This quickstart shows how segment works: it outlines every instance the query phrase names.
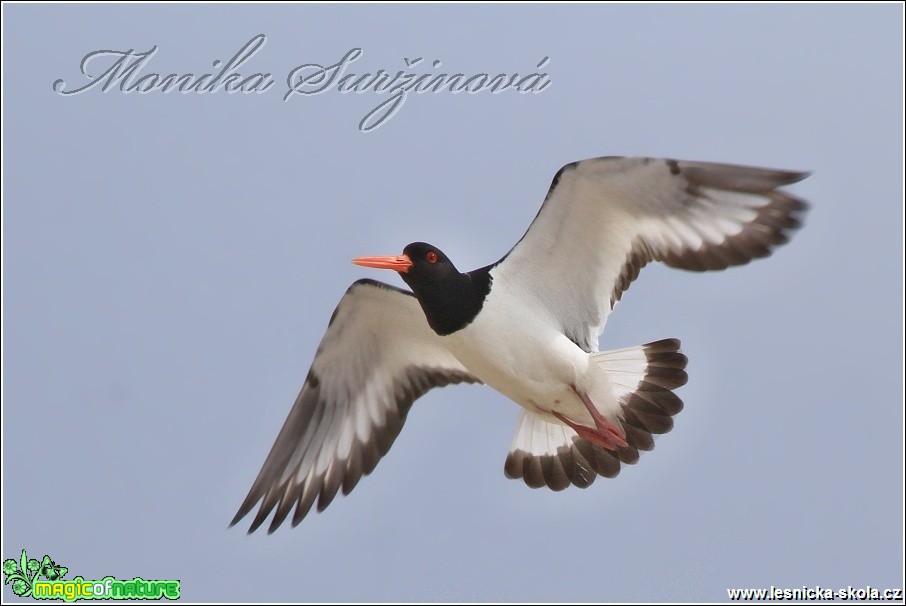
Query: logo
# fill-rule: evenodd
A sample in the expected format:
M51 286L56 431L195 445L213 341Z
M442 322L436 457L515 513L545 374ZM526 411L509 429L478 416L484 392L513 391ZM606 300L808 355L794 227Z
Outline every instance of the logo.
M163 598L174 600L180 598L180 580L147 580L137 577L130 580L118 580L110 576L97 580L90 580L77 575L72 581L64 578L69 572L68 568L57 564L46 554L42 560L29 559L24 548L18 561L11 559L4 560L2 566L5 584L10 585L14 594L20 597L30 597L40 600L62 600L68 602L79 600L159 600Z

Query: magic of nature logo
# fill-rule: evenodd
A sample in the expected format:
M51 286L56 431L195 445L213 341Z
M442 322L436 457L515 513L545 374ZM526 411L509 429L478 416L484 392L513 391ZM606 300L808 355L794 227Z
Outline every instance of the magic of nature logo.
M40 560L29 558L23 548L19 560L11 558L3 561L2 566L5 584L10 585L14 595L21 597L30 597L41 600L62 600L66 602L81 600L159 600L163 598L174 600L180 598L180 580L147 580L137 577L130 580L119 580L109 576L99 580L92 580L77 576L70 581L64 578L69 572L68 567L57 565L47 554Z

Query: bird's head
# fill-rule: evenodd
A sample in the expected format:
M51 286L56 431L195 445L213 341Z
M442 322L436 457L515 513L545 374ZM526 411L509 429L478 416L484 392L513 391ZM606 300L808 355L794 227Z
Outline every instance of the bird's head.
M484 300L490 289L491 280L486 267L468 274L460 273L446 255L435 246L420 241L406 246L401 256L361 257L353 259L353 263L363 266L397 271L412 290L423 310L429 325L439 335L447 335L463 328L472 322L482 307Z
M438 247L422 242L416 242L408 245L404 248L402 255L394 256L358 257L353 259L353 263L361 266L384 269L391 269L399 272L402 278L413 290L417 294L430 290L436 290L451 279L463 276L444 253Z

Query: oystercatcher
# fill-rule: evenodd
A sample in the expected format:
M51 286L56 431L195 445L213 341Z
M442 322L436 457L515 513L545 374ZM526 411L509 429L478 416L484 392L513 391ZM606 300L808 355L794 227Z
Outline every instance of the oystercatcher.
M463 382L487 384L524 408L504 466L507 478L522 478L527 485L562 490L570 484L585 488L599 475L611 478L654 446L653 435L668 432L683 404L673 390L686 383L686 359L676 338L614 351L598 352L598 338L612 309L645 264L654 261L692 271L720 270L767 256L798 227L807 204L777 188L803 180L809 173L662 159L607 157L570 163L556 173L543 205L525 235L499 262L463 274L438 247L420 241L407 245L400 256L354 258L356 265L398 271L412 293L368 278L353 283L335 309L301 390L265 462L231 526L262 502L248 532L253 532L274 512L268 532L280 526L294 508L291 524L298 525L317 499L317 511L325 510L340 489L347 495L362 477L370 473L395 440L414 401L432 388Z

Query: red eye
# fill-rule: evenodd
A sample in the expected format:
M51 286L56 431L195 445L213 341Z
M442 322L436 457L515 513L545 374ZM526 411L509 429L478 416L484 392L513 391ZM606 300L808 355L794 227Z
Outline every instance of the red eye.
M435 263L438 259L436 252L432 251L431 251L426 254L426 260L431 264Z

